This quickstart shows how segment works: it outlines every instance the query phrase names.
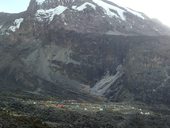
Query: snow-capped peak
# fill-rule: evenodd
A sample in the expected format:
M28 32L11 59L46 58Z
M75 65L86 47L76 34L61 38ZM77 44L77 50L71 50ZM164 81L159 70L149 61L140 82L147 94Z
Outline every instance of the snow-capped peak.
M96 9L96 6L94 4L87 2L85 2L85 3L79 6L80 7L75 6L72 6L72 9L76 10L81 11L87 8L87 6L89 6L93 8L94 9Z
M145 17L140 13L129 8L125 7L124 7L121 5L117 4L117 0L80 0L82 1L78 0L36 0L36 3L41 6L44 2L44 4L53 3L57 6L63 6L69 9L72 9L78 11L82 11L88 7L92 7L95 11L97 7L100 7L106 15L112 18L114 17L120 19L124 21L126 20L126 13L131 13L131 14L136 16L142 19L145 19ZM54 12L51 10L54 10L54 5L53 8L47 10L46 11L43 7L39 8L39 10L37 13L44 13L45 15L50 12ZM43 10L40 10L40 9L42 9L43 8Z

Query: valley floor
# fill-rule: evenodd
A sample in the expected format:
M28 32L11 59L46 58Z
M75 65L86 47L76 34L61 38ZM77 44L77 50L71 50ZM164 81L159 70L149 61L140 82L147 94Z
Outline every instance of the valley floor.
M160 105L151 106L141 103L131 103L127 102L119 103L104 103L106 102L98 103L92 103L80 101L72 100L61 100L57 99L43 100L39 100L16 98L12 97L2 96L0 99L1 100L0 105L0 128L170 128L170 109L168 106Z

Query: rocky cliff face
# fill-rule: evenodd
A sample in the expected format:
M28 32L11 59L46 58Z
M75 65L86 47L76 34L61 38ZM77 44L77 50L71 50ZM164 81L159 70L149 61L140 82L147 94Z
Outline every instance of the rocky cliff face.
M31 0L30 5L27 11L19 14L0 14L0 29L1 33L0 40L0 59L1 91L7 91L14 90L18 93L50 96L54 96L62 98L81 99L89 100L92 97L105 97L113 101L134 100L157 103L164 103L169 104L170 100L168 99L170 92L170 88L169 83L170 75L169 71L170 37L164 35L169 35L169 29L160 24L156 23L143 14L130 9L121 7L108 0Z

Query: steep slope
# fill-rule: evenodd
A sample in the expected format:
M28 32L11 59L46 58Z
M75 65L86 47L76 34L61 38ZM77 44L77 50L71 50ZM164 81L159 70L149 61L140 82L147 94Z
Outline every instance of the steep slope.
M108 0L31 0L30 5L27 11L19 14L1 14L0 18L4 16L4 20L0 20L1 29L0 44L0 74L1 78L0 80L2 91L12 92L14 89L18 93L48 97L53 96L63 98L73 99L94 100L94 97L104 97L114 101L134 100L148 102L169 104L170 102L168 98L170 93L169 78L169 63L170 37L164 35L169 35L169 29L160 24L156 23L143 14L130 9L121 7Z

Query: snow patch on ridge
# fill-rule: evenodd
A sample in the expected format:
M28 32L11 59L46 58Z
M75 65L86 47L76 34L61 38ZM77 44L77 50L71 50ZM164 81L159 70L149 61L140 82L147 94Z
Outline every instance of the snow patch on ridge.
M13 32L15 32L18 28L19 30L20 26L24 19L23 18L19 18L20 19L16 19L14 22L14 25L9 27L9 30Z
M59 6L56 7L56 8L45 10L41 9L37 10L37 11L35 15L38 21L43 21L47 19L50 23L52 20L53 20L55 15L59 15L63 13L67 8L67 7L59 5Z
M76 6L72 6L72 9L79 11L82 11L88 7L86 6L89 6L93 8L95 11L96 7L94 4L92 4L87 2L78 7Z
M126 8L126 10L134 15L135 15L143 19L145 19L145 17L140 13L129 8Z
M38 5L42 5L45 1L46 0L36 0L36 1Z
M0 25L0 35L4 35L3 31L2 30L3 25Z
M124 14L126 11L119 8L113 5L107 3L101 0L92 0L95 4L96 2L96 4L104 9L105 13L106 14L110 17L114 17L119 18L123 20L126 20L125 16L124 15Z

